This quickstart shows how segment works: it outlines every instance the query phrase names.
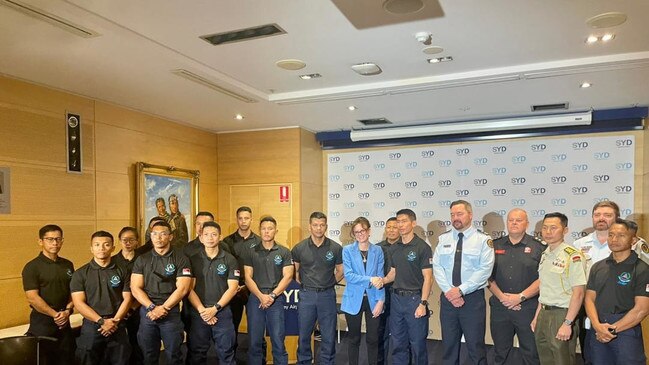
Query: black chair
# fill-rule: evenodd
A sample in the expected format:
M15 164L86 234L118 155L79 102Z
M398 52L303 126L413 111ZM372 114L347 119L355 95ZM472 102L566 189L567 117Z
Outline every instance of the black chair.
M44 365L56 363L57 340L55 338L45 337L23 336L17 336L0 339L0 364L5 365Z

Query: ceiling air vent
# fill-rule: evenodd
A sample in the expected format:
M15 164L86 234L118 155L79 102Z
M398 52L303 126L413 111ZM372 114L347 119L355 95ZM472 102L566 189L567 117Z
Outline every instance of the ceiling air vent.
M89 29L41 9L26 3L16 0L0 0L0 3L22 13L43 21L81 37L88 38L99 36L99 33Z
M266 25L258 26L249 28L202 36L200 38L213 45L218 45L243 41L260 38L283 34L287 33L276 24L268 24Z
M564 103L546 104L536 105L532 105L530 110L534 112L539 111L545 111L562 110L566 110L569 108L569 104L570 103L566 102Z
M359 122L366 126L372 126L381 125L392 124L392 122L385 118L374 118L372 119L366 119L358 120L358 122Z
M241 101L248 103L254 103L258 101L255 99L242 94L232 90L224 88L213 81L207 78L187 70L183 69L177 69L170 71L174 74L181 77L199 84L210 88L218 92Z

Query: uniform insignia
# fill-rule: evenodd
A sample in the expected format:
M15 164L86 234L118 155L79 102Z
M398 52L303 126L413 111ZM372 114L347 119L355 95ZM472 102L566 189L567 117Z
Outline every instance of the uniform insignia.
M628 285L631 281L632 277L631 273L627 272L624 272L619 275L618 274L617 280L618 278L617 284L620 285L624 286Z
M240 270L236 269L238 270L234 270L234 276L239 277L240 277Z
M217 274L221 276L225 275L227 271L227 266L224 264L219 264L216 269L217 270Z
M334 255L332 251L328 251L325 256L326 260L328 261L332 261L334 259Z
M590 250L592 246L584 246L582 247L581 248L581 252L584 253L588 253Z
M433 257L429 258L429 264L432 265L433 263L433 258L431 258Z
M572 255L577 252L578 252L577 250L571 247L566 247L565 249L564 247L564 252L565 252L570 255Z
M110 280L111 287L115 288L119 286L121 282L121 280L119 276L117 275L113 275Z
M581 262L581 256L579 255L574 256L572 258L572 262Z
M166 265L165 270L165 274L168 276L170 276L174 274L176 269L174 264L173 264L169 263L171 264Z
M643 242L641 246L641 249L643 253L648 254L649 254L649 245L645 242Z
M416 258L417 257L415 252L414 251L410 251L407 256L407 260L411 262L415 260Z
M488 247L493 248L493 241L492 239L488 239L487 242Z
M191 269L189 268L183 268L182 273L184 275L191 275Z
M502 249L498 249L493 252L496 254L505 254L506 252L506 250Z
M72 270L68 269L67 272L66 272L69 277L72 277L73 273L72 274Z
M444 248L449 248L452 246L449 244L447 245L443 245Z
M524 249L524 253L531 253L532 251L531 247L527 247Z
M283 261L281 256L279 255L275 255L274 259L274 263L277 265L281 265Z

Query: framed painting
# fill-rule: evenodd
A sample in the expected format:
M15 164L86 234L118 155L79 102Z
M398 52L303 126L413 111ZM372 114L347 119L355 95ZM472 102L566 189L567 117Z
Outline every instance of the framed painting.
M192 219L198 211L198 183L200 172L196 170L189 170L168 166L154 165L142 162L136 164L138 179L138 227L145 243L148 239L149 231L148 223L151 219L157 216L161 217L171 225L173 237L172 246L185 245L195 234Z

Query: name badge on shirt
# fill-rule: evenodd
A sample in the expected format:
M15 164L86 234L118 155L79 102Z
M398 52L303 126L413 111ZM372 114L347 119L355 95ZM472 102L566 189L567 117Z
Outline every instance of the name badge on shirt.
M531 247L527 247L523 250L525 251L523 252L528 254L532 252L532 251Z
M497 249L499 250L494 250L494 253L497 254L502 255L506 253L506 250L502 249Z

